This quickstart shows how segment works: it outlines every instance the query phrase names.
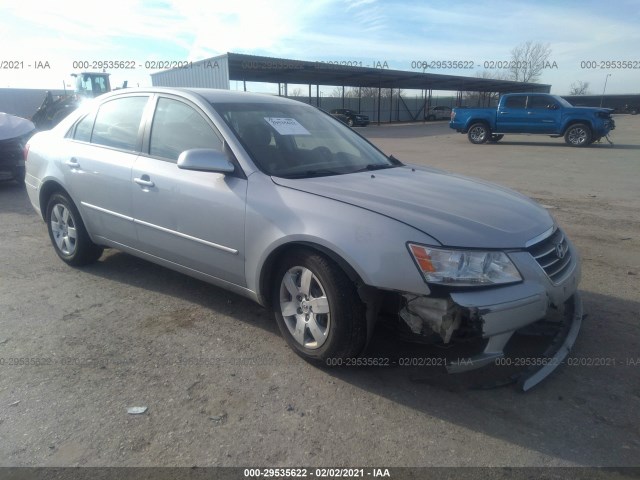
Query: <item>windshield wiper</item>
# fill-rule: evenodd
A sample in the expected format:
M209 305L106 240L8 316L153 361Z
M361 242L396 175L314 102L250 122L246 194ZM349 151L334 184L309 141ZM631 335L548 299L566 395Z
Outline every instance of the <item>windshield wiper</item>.
M319 169L315 170L307 170L302 172L298 172L289 174L278 175L276 176L281 176L285 178L291 179L298 178L305 178L326 176L337 175L343 174L345 172L340 172L328 169Z
M359 169L352 172L351 173L361 172L365 171L369 171L385 169L392 168L396 167L398 165L382 164L367 164L367 165Z
M393 154L390 154L388 158L394 165L398 166L402 166L404 165L401 161L396 158L395 158Z

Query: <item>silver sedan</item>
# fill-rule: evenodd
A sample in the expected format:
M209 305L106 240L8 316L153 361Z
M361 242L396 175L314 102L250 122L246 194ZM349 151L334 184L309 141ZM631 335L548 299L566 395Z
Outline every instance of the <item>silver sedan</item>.
M53 130L36 134L28 144L26 182L29 199L46 223L56 254L71 266L98 261L105 247L115 248L244 295L273 310L283 337L301 357L332 365L362 354L383 311L412 335L444 345L474 338L485 342L476 355L447 367L452 372L487 366L504 355L504 348L514 332L542 320L552 311L568 311L564 338L541 369L522 380L525 390L544 378L568 351L576 337L582 315L579 295L580 263L576 249L546 210L527 198L506 188L432 169L407 165L385 154L349 128L322 111L296 101L270 96L217 90L153 88L121 90L102 96L70 115Z

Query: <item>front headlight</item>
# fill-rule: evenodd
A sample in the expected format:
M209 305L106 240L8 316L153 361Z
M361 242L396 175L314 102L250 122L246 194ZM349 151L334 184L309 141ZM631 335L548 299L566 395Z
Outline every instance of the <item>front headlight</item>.
M409 243L408 247L414 259L426 282L436 284L452 286L480 286L513 283L523 280L516 268L506 254L502 252L488 251L456 250L436 248Z

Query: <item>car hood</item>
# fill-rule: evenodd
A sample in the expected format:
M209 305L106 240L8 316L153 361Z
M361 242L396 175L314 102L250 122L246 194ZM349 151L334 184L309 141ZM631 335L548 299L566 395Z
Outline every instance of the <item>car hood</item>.
M0 113L0 140L4 140L11 139L23 136L33 131L35 127L31 121L24 118L1 112Z
M611 114L614 110L609 108L595 107L572 106L574 107L568 107L564 109L565 114L568 113L575 113L579 114L584 113L593 113L597 114L598 113Z
M411 226L427 234L446 246L468 248L523 248L528 241L550 229L554 224L553 218L546 210L528 198L512 190L486 182L428 168L406 166L375 171L304 179L288 179L273 177L273 181L278 185L329 198L376 212Z

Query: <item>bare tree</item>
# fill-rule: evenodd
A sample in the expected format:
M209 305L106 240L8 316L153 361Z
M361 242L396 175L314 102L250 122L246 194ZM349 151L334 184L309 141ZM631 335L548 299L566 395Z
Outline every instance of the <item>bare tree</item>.
M589 82L578 81L573 83L572 83L570 87L570 91L569 95L587 95L590 93L588 89L589 85Z
M360 90L360 94L362 98L377 98L378 96L378 88L376 87L362 87ZM381 95L384 95L383 91L381 91Z
M300 97L304 95L303 91L301 88L297 87L288 92L288 96L293 97Z
M328 95L328 96L333 97L342 97L342 87L335 87ZM345 96L346 94L346 88L345 90Z
M527 41L515 47L511 52L511 64L509 69L511 80L523 82L538 82L543 70L547 65L551 52L550 44L535 43L531 41Z
M347 98L358 98L358 87L344 87L344 96ZM335 97L342 97L343 87L338 86L334 88L328 96Z
M361 87L361 94L362 98L377 98L379 94L379 90L378 87ZM389 98L392 94L391 89L387 88L380 88L380 96L383 98ZM393 89L393 97L397 98L398 95L402 95L403 93L401 89ZM356 90L356 97L357 95L357 88Z
M489 106L496 102L499 98L499 92L494 92L488 91L484 92L472 91L465 91L463 94L464 103L469 106ZM509 75L503 72L494 70L484 70L484 71L476 73L476 78L500 80L509 80Z

